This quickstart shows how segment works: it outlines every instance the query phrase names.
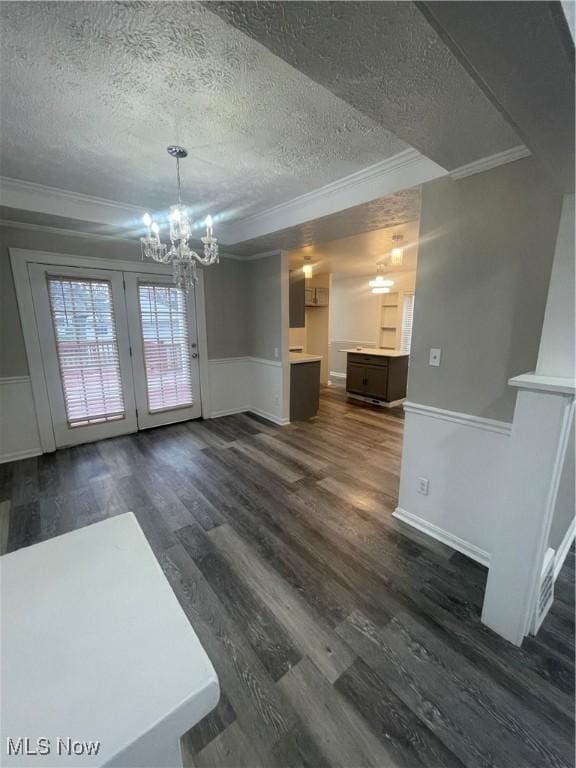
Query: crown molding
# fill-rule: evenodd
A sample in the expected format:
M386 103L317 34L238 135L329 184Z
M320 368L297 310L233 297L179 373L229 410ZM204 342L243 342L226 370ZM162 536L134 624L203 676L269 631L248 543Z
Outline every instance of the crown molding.
M135 237L120 235L108 235L73 229L68 229L6 219L0 219L0 227L41 232L69 237L76 237L84 239L100 241L118 241L132 243L139 249L139 242ZM261 256L244 257L232 253L224 252L220 252L220 258L242 261L252 260ZM274 252L269 252L262 255L262 257L270 255Z
M12 208L96 223L102 225L126 227L140 221L143 208L135 206L21 180L0 176L0 205Z
M294 226L413 187L447 174L446 170L414 149L408 149L389 158L290 200L220 227L221 241L230 244L239 243Z
M70 237L77 237L85 239L98 240L115 241L132 242L138 245L136 238L120 235L109 235L89 232L81 230L69 229L13 220L7 219L0 219L0 227L42 232L60 235Z
M453 179L460 179L530 155L526 146L519 146L467 164L449 172L414 149L408 149L389 158L290 200L238 220L219 224L219 242L223 248L270 234L408 189L449 174ZM123 230L140 222L143 208L131 205L16 179L0 176L0 206L114 227ZM76 230L4 220L1 225L95 239L130 240L127 236L97 234ZM226 252L222 257L243 260L247 258ZM258 254L247 259L262 257L268 254Z
M531 154L530 150L524 145L520 145L495 154L472 162L450 171L450 175L452 179L457 180L492 169L505 164L530 156Z

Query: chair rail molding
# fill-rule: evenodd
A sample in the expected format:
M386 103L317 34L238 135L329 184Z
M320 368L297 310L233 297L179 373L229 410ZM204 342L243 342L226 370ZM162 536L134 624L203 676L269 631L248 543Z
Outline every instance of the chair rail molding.
M505 435L510 435L512 427L511 423L501 421L465 413L453 411L413 402L409 401L405 401L403 407L406 412L417 413L426 417L449 421L475 428L494 432Z

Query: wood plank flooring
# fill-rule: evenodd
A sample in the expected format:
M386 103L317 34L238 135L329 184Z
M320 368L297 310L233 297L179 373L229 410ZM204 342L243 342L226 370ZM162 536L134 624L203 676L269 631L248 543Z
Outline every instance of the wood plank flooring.
M385 411L347 401L342 389L324 389L317 421L280 428L248 414L165 427L0 466L0 546L7 552L129 510L133 511L219 675L223 694L217 709L184 736L182 743L186 766L305 766L323 768L328 766L513 768L574 765L574 551L570 553L556 588L557 600L540 633L517 650L479 623L486 569L391 518L397 496L403 426L402 410Z

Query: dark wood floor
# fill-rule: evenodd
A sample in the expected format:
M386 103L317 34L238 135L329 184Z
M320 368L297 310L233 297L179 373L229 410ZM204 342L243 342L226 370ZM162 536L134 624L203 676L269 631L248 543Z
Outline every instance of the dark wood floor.
M134 512L219 675L223 694L218 708L182 739L186 764L200 766L379 766L471 766L512 768L574 765L574 556L571 552L557 587L557 601L541 632L518 650L479 624L486 570L392 519L397 494L403 424L401 410L384 411L346 402L341 390L324 391L317 421L280 428L247 415L176 425L0 466L0 531L5 549L13 550L129 510Z

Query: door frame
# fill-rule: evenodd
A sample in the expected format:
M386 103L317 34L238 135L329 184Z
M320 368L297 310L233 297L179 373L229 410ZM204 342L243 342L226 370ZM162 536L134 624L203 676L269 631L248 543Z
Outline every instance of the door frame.
M9 252L28 363L41 447L43 453L56 451L56 444L47 384L44 369L29 271L29 264L39 264L49 266L74 267L124 272L142 272L164 276L172 274L170 266L149 262L87 257L44 251L15 248L8 248ZM195 293L196 314L200 376L200 396L203 416L208 416L210 412L207 355L207 344L204 275L200 268Z
M149 398L143 335L142 314L138 289L143 277L147 284L159 285L176 288L171 275L153 275L143 272L126 274L124 282L126 305L130 297L136 302L137 312L130 316L126 311L133 359L140 371L140 365L144 373L143 377L134 376L134 393L137 413L138 429L142 430L198 418L193 412L199 410L202 417L202 402L195 393L201 392L198 344L198 332L196 320L196 311L192 312L188 295L185 299L186 307L186 323L190 342L194 341L195 360L191 360L191 367L190 371L193 397L193 401L189 405L164 409L155 412L149 410ZM182 416L187 411L187 416Z

